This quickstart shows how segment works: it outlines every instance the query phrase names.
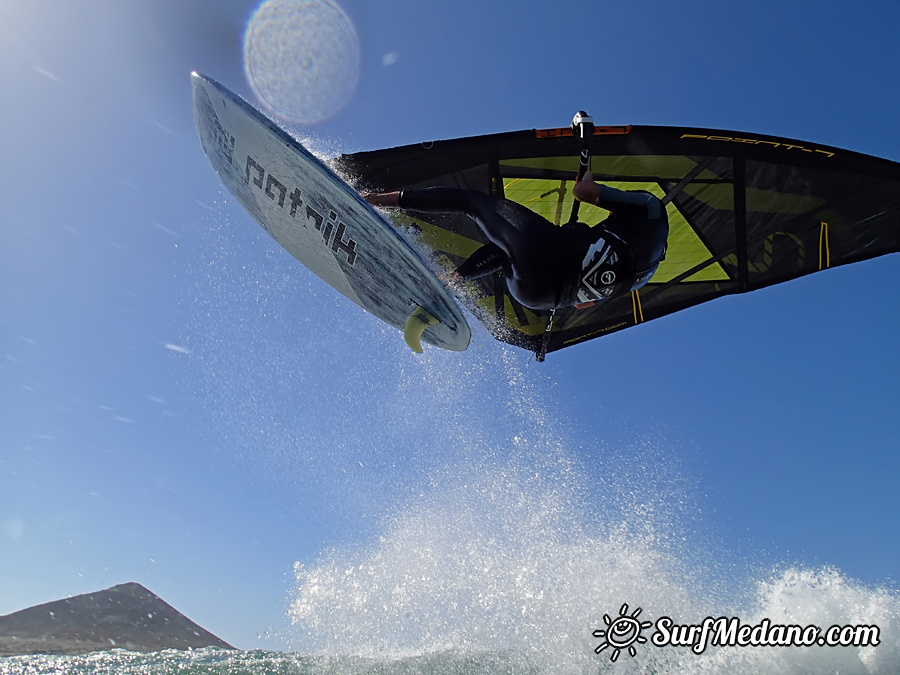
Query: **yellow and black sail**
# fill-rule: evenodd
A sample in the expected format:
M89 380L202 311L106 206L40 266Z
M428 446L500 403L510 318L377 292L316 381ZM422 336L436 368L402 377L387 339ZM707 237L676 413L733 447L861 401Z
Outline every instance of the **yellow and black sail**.
M807 142L717 130L649 126L597 127L590 140L590 168L596 180L624 190L647 190L658 196L667 207L670 233L666 256L651 281L637 292L580 310L558 310L546 349L550 352L660 317L721 296L755 290L835 266L849 264L900 250L900 163ZM335 160L339 168L359 181L360 190L395 190L410 186L454 186L500 195L523 204L556 224L564 224L572 210L572 191L583 143L569 128L525 131L434 142L342 156ZM486 277L471 283L466 294L476 315L498 339L537 352L549 317L521 306L507 293L502 277ZM453 268L485 243L477 227L465 216L445 214L397 214L397 224L414 227L442 266ZM608 216L603 209L582 207L578 219L592 226Z

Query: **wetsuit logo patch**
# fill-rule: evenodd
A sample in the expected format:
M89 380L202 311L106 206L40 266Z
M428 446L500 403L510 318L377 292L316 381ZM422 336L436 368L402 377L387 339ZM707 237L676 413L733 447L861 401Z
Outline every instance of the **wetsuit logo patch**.
M603 285L610 285L615 282L616 276L614 272L609 270L602 273L600 280Z

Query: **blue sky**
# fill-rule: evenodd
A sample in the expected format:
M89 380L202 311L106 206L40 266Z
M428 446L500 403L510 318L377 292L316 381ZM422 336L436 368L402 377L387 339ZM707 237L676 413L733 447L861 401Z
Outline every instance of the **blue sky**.
M684 557L727 574L732 593L778 566L833 567L866 587L895 589L900 553L896 482L900 361L896 345L900 267L895 256L833 270L751 294L724 299L551 355L542 366L478 333L469 352L409 354L398 335L338 296L293 261L227 196L200 149L193 125L188 73L197 69L253 100L242 66L242 35L255 3L241 1L39 0L0 8L0 149L0 398L0 612L136 580L224 639L244 648L285 645L283 635L257 636L281 625L295 591L293 563L315 567L371 549L396 522L408 522L436 494L476 484L510 462L578 493L581 524L610 525L610 511L637 503L608 496L627 487L666 513L658 519L692 551ZM890 1L866 3L865 11L835 2L601 2L563 8L556 3L344 1L362 45L360 82L348 104L330 120L296 132L331 153L526 128L563 126L582 108L601 124L687 125L780 135L900 160L897 128L900 7Z

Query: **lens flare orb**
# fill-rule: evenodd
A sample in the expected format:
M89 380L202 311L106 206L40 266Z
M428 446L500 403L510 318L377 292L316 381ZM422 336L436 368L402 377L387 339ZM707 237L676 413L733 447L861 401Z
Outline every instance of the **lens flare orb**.
M333 116L349 101L358 84L360 68L360 49L357 34L348 15L333 0L265 0L251 16L244 38L244 64L246 77L258 98L272 113L290 122L313 124Z

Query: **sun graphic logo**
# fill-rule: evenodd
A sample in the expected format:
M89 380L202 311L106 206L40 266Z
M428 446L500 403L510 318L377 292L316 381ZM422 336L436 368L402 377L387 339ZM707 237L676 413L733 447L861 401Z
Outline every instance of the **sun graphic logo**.
M637 618L643 609L639 607L629 615L627 603L622 605L618 616L614 619L610 619L609 615L604 614L603 619L608 628L596 630L592 633L594 637L606 639L594 651L598 654L608 648L612 648L610 660L615 663L622 649L627 649L630 656L634 657L637 653L633 643L646 643L647 639L641 635L642 630L653 626L651 621L639 622Z

